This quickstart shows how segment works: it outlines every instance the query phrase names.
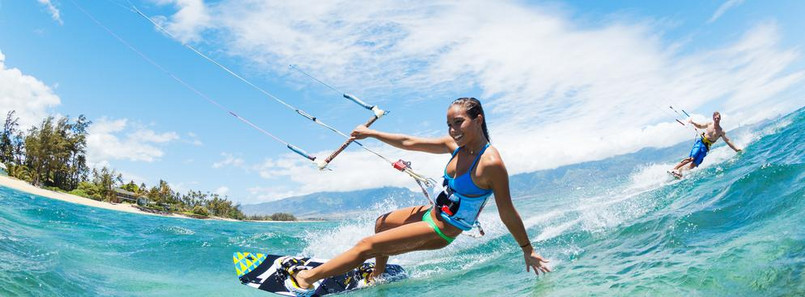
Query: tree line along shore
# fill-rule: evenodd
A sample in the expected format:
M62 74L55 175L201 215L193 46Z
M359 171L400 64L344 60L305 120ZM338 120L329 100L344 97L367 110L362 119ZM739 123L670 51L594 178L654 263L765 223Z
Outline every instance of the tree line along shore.
M81 115L74 119L67 116L59 118L48 116L37 126L24 130L19 127L19 119L13 110L6 115L0 141L0 162L4 165L9 176L22 180L34 186L46 189L111 203L129 203L143 211L158 214L176 214L199 218L215 217L238 220L283 221L296 221L295 217L288 213L276 213L264 216L246 216L240 209L240 205L216 193L190 190L186 193L180 193L171 189L168 182L160 179L158 185L149 187L144 183L137 184L132 181L124 183L122 175L114 169L105 166L99 169L87 167L86 156L86 139L91 122Z

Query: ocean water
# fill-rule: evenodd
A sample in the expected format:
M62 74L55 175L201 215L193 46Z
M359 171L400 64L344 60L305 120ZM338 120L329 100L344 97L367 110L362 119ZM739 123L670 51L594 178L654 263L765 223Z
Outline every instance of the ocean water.
M462 236L445 249L394 256L391 261L405 266L410 275L408 279L352 292L348 296L427 296L448 295L471 296L621 296L625 295L678 296L775 296L805 295L805 136L805 109L773 121L737 132L730 137L747 147L745 152L737 155L723 145L715 147L702 166L680 182L669 178L664 171L686 151L651 164L616 164L635 167L626 175L603 179L602 186L541 195L538 191L514 199L537 250L551 261L552 273L539 277L525 271L521 252L498 218L493 205L480 216L488 235L480 239ZM360 218L339 222L295 223L254 223L194 220L136 215L81 206L0 188L0 296L272 296L239 284L232 266L231 254L236 251L254 251L331 258L371 233L374 216L403 205L381 204Z

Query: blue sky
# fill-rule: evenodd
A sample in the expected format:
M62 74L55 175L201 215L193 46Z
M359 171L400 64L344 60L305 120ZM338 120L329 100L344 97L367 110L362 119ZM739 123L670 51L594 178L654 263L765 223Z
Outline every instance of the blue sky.
M349 1L262 1L131 0L139 9L169 30L175 39L158 31L149 22L131 11L128 0L48 0L0 1L0 112L16 109L27 127L52 114L76 116L82 113L94 122L89 140L89 161L95 166L109 165L135 181L155 185L161 177L181 192L190 189L224 193L237 202L252 203L320 191L345 191L385 186L416 187L412 180L371 154L353 147L332 162L332 171L320 172L306 160L212 105L128 48L81 11L85 11L152 61L201 92L273 134L322 158L341 144L343 138L305 120L181 45L189 44L260 87L346 132L369 119L370 113L288 67L291 63L336 87L392 112L374 125L381 130L425 136L445 135L445 111L450 101L461 96L479 97L487 110L491 136L513 174L610 157L648 147L665 147L690 138L690 131L678 126L667 109L669 103L694 113L701 119L715 109L722 111L727 129L750 124L802 107L804 65L802 55L805 2L799 1L518 1L379 1L356 3ZM390 158L412 160L416 170L438 178L448 156L402 152L369 139L365 144Z

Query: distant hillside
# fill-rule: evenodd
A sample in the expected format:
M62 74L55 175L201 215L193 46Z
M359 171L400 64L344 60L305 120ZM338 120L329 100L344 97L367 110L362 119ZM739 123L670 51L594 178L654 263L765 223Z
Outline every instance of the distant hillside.
M405 188L385 187L381 188L346 192L322 192L306 195L286 198L281 200L257 204L241 205L242 212L247 215L268 215L279 212L290 213L299 218L317 218L338 219L346 217L362 210L368 209L377 204L388 200L399 205L413 205L417 203L422 204L426 201L420 192L413 192Z
M514 175L510 177L510 189L513 197L526 196L535 194L544 195L552 195L561 192L566 193L580 188L591 189L602 187L610 188L612 182L625 181L635 171L637 166L653 163L678 161L687 156L691 143L685 142L672 147L659 149L655 148L645 148L637 152L613 157L604 160L592 161L558 167L558 168Z

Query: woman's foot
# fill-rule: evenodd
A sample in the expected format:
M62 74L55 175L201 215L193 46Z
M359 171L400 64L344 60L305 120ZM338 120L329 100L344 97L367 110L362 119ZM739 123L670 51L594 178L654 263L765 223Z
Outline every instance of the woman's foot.
M375 263L363 263L358 269L359 274L364 279L361 281L363 285L368 286L372 285L376 279L380 278L382 273L374 268L376 267Z
M278 272L285 277L284 284L285 288L289 292L302 297L312 296L316 290L315 284L308 283L302 275L308 273L309 267L304 265L302 261L296 258L290 257L284 257L276 260L280 262Z
M310 289L315 287L315 286L307 281L307 277L306 276L311 272L307 269L303 269L305 270L299 270L296 274L292 276L297 284L302 288Z

